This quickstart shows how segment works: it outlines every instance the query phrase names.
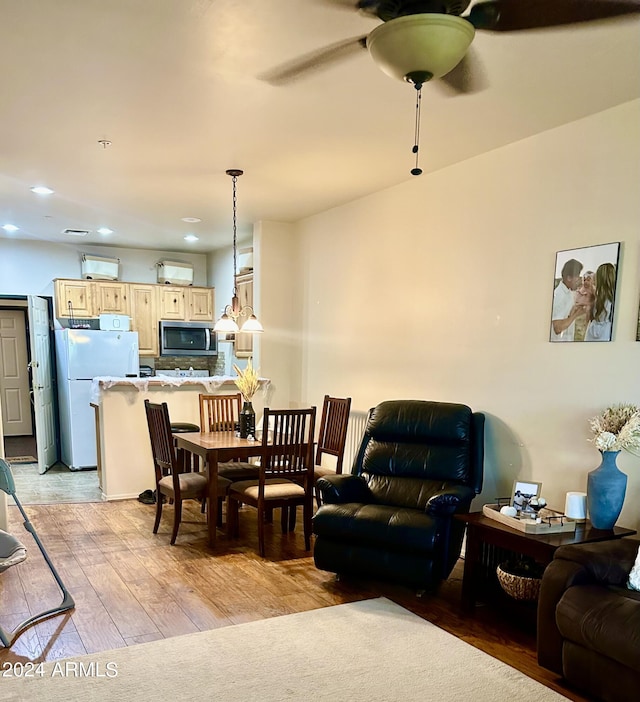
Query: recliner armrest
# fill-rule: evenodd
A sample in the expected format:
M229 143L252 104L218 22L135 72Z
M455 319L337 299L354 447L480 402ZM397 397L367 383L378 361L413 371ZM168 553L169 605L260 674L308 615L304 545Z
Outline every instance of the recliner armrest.
M323 503L368 503L372 501L372 494L366 482L362 477L348 474L336 474L338 475L325 476L319 479L316 484L321 493Z
M554 555L554 560L559 559L576 563L584 569L586 578L597 584L619 586L624 587L635 561L640 545L640 541L633 539L615 539L609 541L568 545L558 548Z
M474 489L461 485L453 485L448 487L444 490L432 496L426 503L425 510L428 515L435 517L444 517L451 516L461 509L467 511L472 500L475 495Z

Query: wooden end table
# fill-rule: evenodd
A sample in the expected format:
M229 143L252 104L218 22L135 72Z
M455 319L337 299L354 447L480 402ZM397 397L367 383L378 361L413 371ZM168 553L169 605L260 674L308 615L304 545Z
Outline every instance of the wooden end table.
M575 532L565 532L545 535L527 533L514 529L486 516L481 512L458 515L455 518L466 523L466 547L462 586L462 607L467 612L473 611L480 586L480 576L487 571L485 550L487 546L507 550L532 557L536 562L546 566L553 558L556 549L562 545L604 541L616 539L636 534L635 530L617 526L610 530L599 530L592 527L589 521L577 525Z

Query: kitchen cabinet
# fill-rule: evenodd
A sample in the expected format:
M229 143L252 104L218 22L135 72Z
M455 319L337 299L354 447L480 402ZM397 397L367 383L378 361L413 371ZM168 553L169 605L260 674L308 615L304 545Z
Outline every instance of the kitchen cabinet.
M93 295L98 314L113 314L130 315L129 284L120 282L100 282L94 281Z
M158 285L159 297L159 319L164 320L213 322L214 310L214 289L201 287L186 287Z
M139 338L139 355L144 356L158 357L159 353L159 333L156 291L156 285L150 284L129 284L129 294L132 330L138 332Z
M186 302L185 287L161 285L157 286L159 302L159 318L162 320L169 320L186 321Z
M253 307L253 274L247 274L236 277L236 285L240 308L247 306ZM235 357L245 358L253 355L253 334L241 333L235 334L234 351ZM238 321L240 327L247 319L247 317L241 317Z
M187 321L195 321L210 322L214 321L214 311L215 307L214 300L214 289L210 288L203 288L191 287L187 289Z
M93 289L93 282L88 280L79 280L57 279L54 281L55 313L57 318L90 318L96 316L96 309L94 304Z

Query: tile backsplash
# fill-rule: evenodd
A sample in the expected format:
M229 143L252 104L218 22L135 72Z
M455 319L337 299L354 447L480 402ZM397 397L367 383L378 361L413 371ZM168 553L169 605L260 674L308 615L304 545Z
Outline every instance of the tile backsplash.
M184 356L164 356L153 358L153 364L146 363L151 359L145 359L145 363L152 365L157 370L172 370L178 368L183 369L208 370L211 375L224 375L225 367L225 353L219 351L218 356L198 356L194 357Z

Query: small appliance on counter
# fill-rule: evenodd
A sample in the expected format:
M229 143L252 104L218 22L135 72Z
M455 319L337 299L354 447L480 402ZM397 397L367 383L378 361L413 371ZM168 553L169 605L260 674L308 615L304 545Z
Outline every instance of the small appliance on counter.
M141 365L139 368L139 375L141 378L148 377L152 377L154 374L154 370L151 366L145 365Z
M99 329L109 331L130 331L131 323L131 317L126 315L108 314L99 314Z

